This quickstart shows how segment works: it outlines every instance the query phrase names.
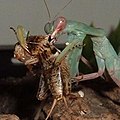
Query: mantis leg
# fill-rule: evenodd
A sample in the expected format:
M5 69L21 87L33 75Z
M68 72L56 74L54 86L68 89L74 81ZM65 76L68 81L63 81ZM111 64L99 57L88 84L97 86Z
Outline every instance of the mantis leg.
M82 49L84 45L83 46L83 41L86 35L83 33L79 33L79 36L75 36L77 35L76 34L78 35L78 31L75 35L70 34L68 37L68 41L69 43L66 47L60 54L57 58L55 62L55 65L59 65L60 64L62 60L66 58L66 61L70 69L70 71L71 77L77 76L75 75L79 72L78 68L79 60L81 56Z
M110 58L112 59L107 59L106 62L106 68L109 74L115 83L120 87L120 63L119 59L120 61L119 57L117 58L112 58L114 59ZM111 65L111 63L112 63L112 64Z
M75 79L82 81L87 80L94 79L99 77L102 76L103 72L104 74L105 67L105 63L104 59L99 58L101 57L96 56L95 55L98 66L98 72L88 74L80 76L75 77Z
M61 62L67 55L69 53L72 51L78 42L79 41L73 40L73 42L72 42L67 46L66 47L60 54L57 58L55 62L55 65L61 63Z
M83 56L80 57L80 58L82 62L86 65L87 65L88 68L92 70L93 70L93 68L88 60Z

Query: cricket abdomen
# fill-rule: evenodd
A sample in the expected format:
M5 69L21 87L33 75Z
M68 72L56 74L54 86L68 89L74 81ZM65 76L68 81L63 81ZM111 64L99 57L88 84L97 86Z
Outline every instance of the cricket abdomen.
M60 67L53 67L55 68L51 69L51 76L50 74L51 78L49 80L49 86L52 94L54 98L58 100L62 98L63 94L63 87L61 75Z

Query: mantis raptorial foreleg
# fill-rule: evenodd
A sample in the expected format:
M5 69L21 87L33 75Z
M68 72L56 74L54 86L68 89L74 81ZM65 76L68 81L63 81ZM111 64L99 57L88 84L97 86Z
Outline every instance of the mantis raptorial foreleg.
M67 40L65 40L66 43L67 41L70 45L67 46L64 51L66 52L62 52L61 55L60 54L56 60L56 63L60 61L68 54L68 59L67 59L70 66L71 76L71 77L75 77L78 73L78 67L79 59L82 55L81 56L82 50L82 48L80 49L76 47L76 48L71 50L72 47L75 46L76 46L78 42L78 44L82 44L83 46L83 42L86 36L86 35L99 36L103 36L105 35L105 31L102 29L91 27L83 23L75 21L69 20L67 20L63 17L58 17L54 22L53 20L50 24L50 22L45 25L45 30L47 34L50 33L52 38L58 37L63 34L66 33L67 35ZM53 29L54 27L54 30L51 34L51 32ZM73 46L71 46L70 42L71 43L72 43ZM48 26L50 27L48 30ZM55 24L56 23L58 24ZM73 42L74 41L76 42Z
M71 76L75 76L76 74L77 72L78 74L78 68L79 60L82 50L83 45L84 47L83 43L78 42L80 41L75 40L72 42L67 46L66 47L57 58L55 62L56 65L61 63L62 60L66 58L64 57L67 57L68 63L70 66L71 72ZM72 59L74 58L75 62L74 64ZM84 38L85 37L81 38L84 39Z
M82 47L84 45L78 42L80 41L74 41L67 46L66 47L60 54L57 58L55 62L55 64L60 64L63 59L74 49L77 47Z

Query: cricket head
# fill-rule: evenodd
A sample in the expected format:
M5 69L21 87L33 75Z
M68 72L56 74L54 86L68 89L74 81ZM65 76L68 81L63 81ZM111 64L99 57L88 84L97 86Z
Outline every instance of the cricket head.
M39 60L38 59L36 56L33 56L29 53L18 43L15 44L14 54L14 58L15 58L20 61L26 65L36 64Z
M45 25L44 29L47 34L51 34L51 39L53 39L57 37L61 34L62 34L64 29L65 29L67 22L66 18L62 17L58 17L57 19L51 22L49 22Z
M59 52L56 47L52 44L51 43L51 37L49 36L45 36L41 35L39 36L33 35L35 36L30 36L28 37L26 43L25 41L27 48L27 50L25 49L24 48L19 42L15 45L14 57L25 64L26 65L31 65L35 64L34 65L38 63L43 65L47 67L48 66L52 64L56 58L58 56Z
M29 64L33 64L38 62L38 57L37 59L34 55L33 57L28 48L28 47L26 39L27 39L27 34L28 32L23 28L24 27L20 25L17 27L17 31L12 27L9 28L12 29L14 32L16 36L18 41L15 45L14 54L14 58L15 58L23 63L27 65Z

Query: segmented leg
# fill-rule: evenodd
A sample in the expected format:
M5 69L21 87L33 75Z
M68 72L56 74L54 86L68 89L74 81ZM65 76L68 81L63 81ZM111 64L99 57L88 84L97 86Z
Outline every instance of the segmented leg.
M36 96L38 100L42 100L46 99L46 98L48 94L47 91L48 93L48 87L47 82L42 75L41 75L39 83L38 91Z
M105 64L104 60L97 56L95 56L97 61L98 67L98 72L88 74L80 76L75 77L73 77L79 81L81 81L93 79L97 78L103 75L103 74L105 70Z

